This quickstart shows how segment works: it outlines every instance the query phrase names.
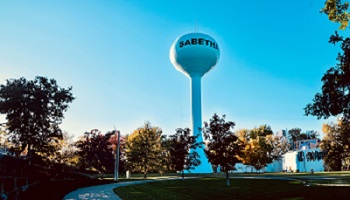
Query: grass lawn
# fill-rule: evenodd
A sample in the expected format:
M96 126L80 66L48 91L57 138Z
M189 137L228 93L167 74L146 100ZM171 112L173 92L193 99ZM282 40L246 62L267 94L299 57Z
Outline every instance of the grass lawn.
M237 177L233 177L231 180L231 187L227 187L225 184L225 179L218 177L209 177L207 178L201 178L181 180L163 181L115 188L114 192L124 200L133 199L187 199L185 200L199 199L279 199L350 199L350 187L334 187L312 186L305 186L302 181L273 180L274 179L244 179Z

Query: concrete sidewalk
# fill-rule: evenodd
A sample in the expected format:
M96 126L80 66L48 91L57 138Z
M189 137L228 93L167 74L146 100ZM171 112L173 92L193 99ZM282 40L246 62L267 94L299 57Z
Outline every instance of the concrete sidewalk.
M94 186L83 188L78 189L68 194L63 198L66 200L91 200L104 199L121 200L121 198L114 193L113 189L117 187L124 186L132 185L141 184L158 181L167 180L178 180L182 178L180 177L166 177L162 178L163 177L155 179L149 180L143 180L131 181L115 183L102 185Z

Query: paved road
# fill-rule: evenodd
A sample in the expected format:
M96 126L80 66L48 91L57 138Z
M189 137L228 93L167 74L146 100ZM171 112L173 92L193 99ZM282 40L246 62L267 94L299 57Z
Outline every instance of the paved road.
M130 185L141 184L151 182L166 180L173 180L182 179L178 177L173 177L171 178L161 178L150 180L146 180L132 181L116 183L102 185L94 186L83 188L81 188L72 192L68 194L63 198L66 200L89 200L106 199L117 200L121 200L121 198L114 193L113 189L117 187Z

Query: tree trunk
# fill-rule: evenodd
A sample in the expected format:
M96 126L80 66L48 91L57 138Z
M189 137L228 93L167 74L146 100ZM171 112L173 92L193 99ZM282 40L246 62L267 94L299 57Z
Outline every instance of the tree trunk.
M145 173L144 172L143 178L147 179L145 178L147 178L147 174Z
M184 170L182 170L182 180L184 180Z
M226 183L229 188L230 186L230 181L229 177L229 173L227 170L226 175Z
M32 147L30 143L28 143L28 149L27 156L29 165L31 165L32 161L32 148L30 147Z

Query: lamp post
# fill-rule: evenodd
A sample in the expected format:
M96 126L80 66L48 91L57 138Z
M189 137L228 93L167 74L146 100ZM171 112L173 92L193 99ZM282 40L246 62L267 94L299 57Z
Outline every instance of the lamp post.
M117 146L116 150L115 165L114 177L114 181L118 182L119 170L119 158L120 142L120 131L116 130L115 129L115 133L117 134Z

